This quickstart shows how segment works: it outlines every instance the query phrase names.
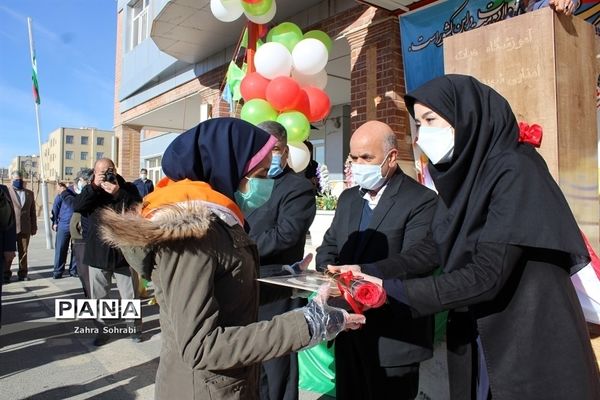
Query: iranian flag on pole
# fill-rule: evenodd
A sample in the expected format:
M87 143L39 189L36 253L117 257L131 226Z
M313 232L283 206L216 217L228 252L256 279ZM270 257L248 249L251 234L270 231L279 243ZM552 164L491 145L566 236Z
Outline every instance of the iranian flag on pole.
M37 73L37 64L36 59L35 50L33 50L31 62L32 62L32 88L34 100L37 104L40 104L40 99L38 82Z

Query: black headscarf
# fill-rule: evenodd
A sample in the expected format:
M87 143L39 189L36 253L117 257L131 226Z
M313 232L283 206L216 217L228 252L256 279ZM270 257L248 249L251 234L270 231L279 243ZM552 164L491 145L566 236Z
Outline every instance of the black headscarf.
M264 158L271 150L277 139L261 129L245 121L235 118L215 118L204 122L178 136L165 150L162 161L162 167L167 177L175 181L186 179L208 182L213 189L233 199L242 178Z
M563 251L572 255L573 263L571 267L578 268L586 263L588 255L579 230L569 207L557 184L553 180L543 159L532 146L518 141L519 132L516 120L508 102L494 90L469 76L459 75L447 75L432 80L405 96L405 101L410 114L414 117L414 103L419 102L434 110L451 124L455 131L455 147L451 162L437 165L429 164L429 170L442 200L433 221L433 235L441 250L443 264L446 271L464 266L470 259L478 242L502 243Z

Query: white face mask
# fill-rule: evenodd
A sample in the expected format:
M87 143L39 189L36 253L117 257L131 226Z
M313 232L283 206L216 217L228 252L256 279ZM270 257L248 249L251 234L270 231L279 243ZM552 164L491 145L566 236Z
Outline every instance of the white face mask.
M79 180L81 181L78 181L76 186L75 188L75 192L78 194L80 194L83 189L86 185L87 183L83 181Z
M389 154L388 153L381 164L377 165L369 164L356 164L354 163L351 165L352 177L355 183L363 189L370 190L377 190L385 183L386 177L381 175L381 168L388 158Z
M420 126L418 134L417 144L429 159L432 164L442 163L451 161L454 148L454 129L450 126L444 128Z
M140 178L145 181L147 178L147 174L140 174Z

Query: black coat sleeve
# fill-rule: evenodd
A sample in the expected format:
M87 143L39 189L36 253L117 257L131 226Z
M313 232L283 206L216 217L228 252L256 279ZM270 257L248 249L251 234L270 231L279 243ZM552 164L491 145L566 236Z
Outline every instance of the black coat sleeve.
M280 253L284 252L297 245L299 241L304 240L306 234L315 216L316 210L316 203L312 188L308 181L304 184L291 187L280 203L277 213L277 223L273 226L263 231L250 231L250 236L256 243L261 259L276 257Z
M124 207L126 210L142 202L142 198L139 193L135 185L129 182L120 183L120 189L113 198L113 204L117 207ZM125 210L115 209L115 211L123 211Z
M433 192L427 190L423 195L417 206L412 209L407 221L405 228L402 247L402 251L405 251L422 241L430 232L431 223L436 209L438 198Z
M425 275L431 273L440 265L437 247L431 236L430 232L425 238L420 241L415 243L407 250L401 253L397 253L383 260L370 264L361 265L361 268L364 273L383 279L409 279Z
M95 188L90 184L85 186L80 194L74 197L72 203L74 213L75 212L81 213L83 215L87 215L94 211L103 195L108 195L105 191L100 188Z
M494 243L481 243L476 246L471 262L461 268L435 276L407 280L402 282L406 298L409 304L417 316L428 315L444 310L468 306L492 300L501 290L521 258L524 250L518 246ZM384 287L393 283L384 281Z

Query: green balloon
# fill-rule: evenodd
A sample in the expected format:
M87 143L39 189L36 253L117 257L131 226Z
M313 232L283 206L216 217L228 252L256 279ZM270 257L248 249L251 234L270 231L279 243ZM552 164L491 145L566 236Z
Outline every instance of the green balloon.
M313 31L306 32L303 37L303 39L312 38L316 39L320 41L324 44L330 54L333 45L332 40L326 33L320 30L311 30Z
M302 39L302 32L300 28L295 24L290 22L283 22L270 30L267 34L267 41L272 42L277 42L282 44L291 52L296 44Z
M253 16L260 16L266 14L271 8L273 0L261 0L257 2L253 3L249 3L241 0L242 7L244 8L245 12Z
M252 99L244 104L241 110L240 115L241 119L256 125L262 122L267 121L275 121L278 115L277 111L265 100L261 99Z
M308 138L310 133L310 123L303 113L297 111L283 112L277 117L277 121L286 128L288 142L302 142Z

